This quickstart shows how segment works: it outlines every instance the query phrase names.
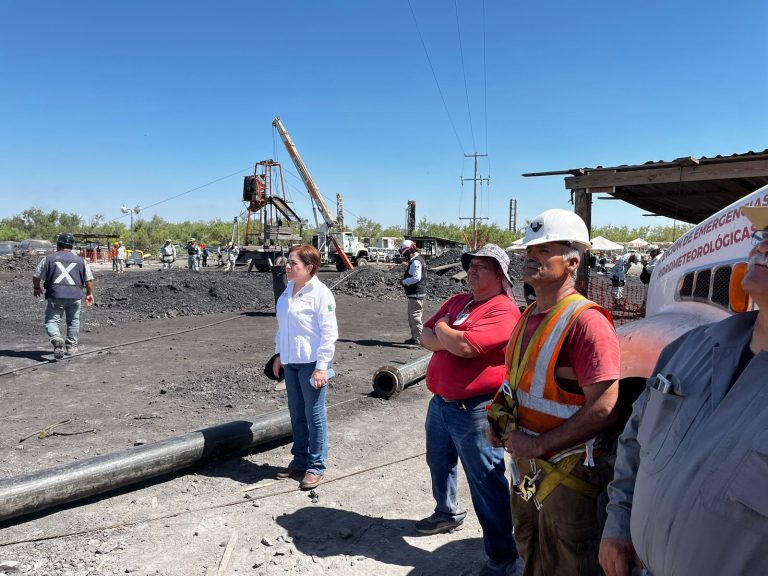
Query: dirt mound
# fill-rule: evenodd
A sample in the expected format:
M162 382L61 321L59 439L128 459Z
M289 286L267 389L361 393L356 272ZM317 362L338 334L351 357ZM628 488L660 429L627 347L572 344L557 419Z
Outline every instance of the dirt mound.
M0 258L0 271L7 272L31 272L35 270L37 265L42 258L41 256L36 256L25 255L21 256L12 256L5 258Z
M403 277L403 268L399 266L388 268L372 265L357 268L341 275L345 280L332 289L336 293L340 293L361 298L383 300L400 299L404 297L404 293L401 281ZM441 301L456 293L466 291L466 282L453 280L448 275L440 276L430 273L428 277L427 299Z

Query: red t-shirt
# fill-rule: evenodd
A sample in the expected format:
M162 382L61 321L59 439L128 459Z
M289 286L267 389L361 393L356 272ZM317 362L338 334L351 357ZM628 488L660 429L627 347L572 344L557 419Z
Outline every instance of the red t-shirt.
M426 379L428 390L448 400L461 400L496 392L504 378L505 366L505 348L513 329L520 317L520 313L514 301L503 293L480 303L474 303L472 295L467 292L450 297L424 326L433 330L437 320L449 313L449 326L464 333L465 340L480 353L475 358L463 358L444 350L434 352L427 369Z
M579 315L573 324L557 360L556 367L571 367L576 374L578 387L589 386L600 382L617 380L620 375L620 353L618 339L613 325L599 310L592 308L586 310ZM546 312L530 316L526 326L521 353L523 353L534 332L546 315ZM568 392L580 393L572 383L566 380L558 379L558 384Z

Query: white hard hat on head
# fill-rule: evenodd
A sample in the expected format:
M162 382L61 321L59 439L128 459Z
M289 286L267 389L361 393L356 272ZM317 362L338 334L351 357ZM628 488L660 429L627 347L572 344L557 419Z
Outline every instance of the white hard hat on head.
M400 255L403 255L408 251L416 248L416 244L411 240L407 239L400 244L399 251Z
M527 227L523 243L524 247L551 242L569 242L585 250L591 249L591 244L587 227L581 217L574 213L563 209L549 209L536 216Z

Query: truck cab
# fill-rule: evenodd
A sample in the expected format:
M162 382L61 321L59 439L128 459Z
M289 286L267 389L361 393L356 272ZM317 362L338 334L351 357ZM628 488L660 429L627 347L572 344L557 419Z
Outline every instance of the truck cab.
M653 271L649 285L645 318L617 328L621 349L621 380L648 379L663 348L688 331L703 324L719 321L733 314L753 309L753 303L741 287L754 229L749 220L742 212L742 206L768 206L768 185L735 202L703 221L681 237L665 252Z

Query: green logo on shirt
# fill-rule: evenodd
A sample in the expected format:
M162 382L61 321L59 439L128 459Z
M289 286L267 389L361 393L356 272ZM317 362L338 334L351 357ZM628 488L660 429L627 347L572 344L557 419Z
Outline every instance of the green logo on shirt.
M333 312L334 309L332 305L329 304L328 306L328 310L329 312Z

